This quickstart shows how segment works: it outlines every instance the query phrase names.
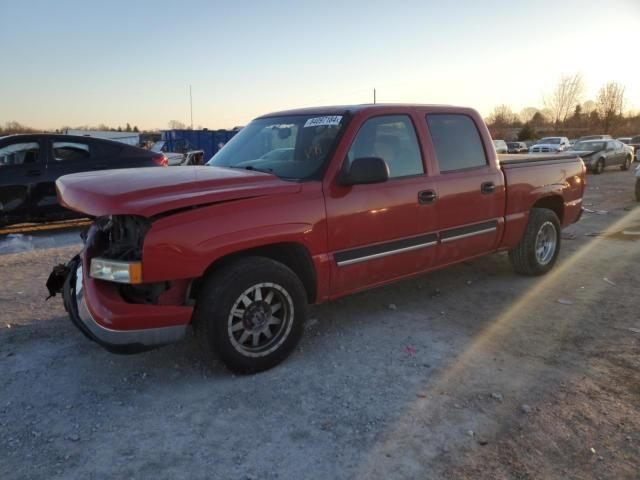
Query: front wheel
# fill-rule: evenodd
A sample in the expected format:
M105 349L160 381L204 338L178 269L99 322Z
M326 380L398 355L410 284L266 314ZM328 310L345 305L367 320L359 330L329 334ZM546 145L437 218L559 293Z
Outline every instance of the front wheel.
M521 274L533 276L545 274L553 267L559 253L561 240L560 231L560 223L556 214L549 209L533 208L530 213L528 223L521 241L514 249L509 252L509 257L515 271Z
M629 170L630 166L631 166L632 158L631 156L627 156L624 161L624 162L621 167L621 170L624 171Z
M205 351L215 353L229 369L238 373L253 373L269 369L284 360L296 346L303 332L307 304L305 290L295 273L281 263L262 257L245 257L225 266L208 277L199 291L193 321L196 337Z

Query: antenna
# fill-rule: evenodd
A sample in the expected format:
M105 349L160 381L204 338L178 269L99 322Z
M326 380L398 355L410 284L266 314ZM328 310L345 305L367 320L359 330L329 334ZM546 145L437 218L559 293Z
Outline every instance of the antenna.
M193 130L193 113L192 94L192 87L193 86L189 85L189 89L190 105L190 118L191 130Z
M376 88L374 88L373 91L373 103L376 104Z

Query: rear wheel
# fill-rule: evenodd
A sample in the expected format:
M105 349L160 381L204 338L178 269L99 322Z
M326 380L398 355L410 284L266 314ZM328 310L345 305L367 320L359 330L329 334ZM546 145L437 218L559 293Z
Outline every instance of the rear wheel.
M560 250L560 223L555 213L549 209L533 208L530 213L528 223L523 237L518 245L508 253L515 272L522 274L535 276L544 274L550 270L554 265Z
M605 162L603 158L600 158L597 162L593 170L594 173L597 174L601 174L604 170L605 166Z
M624 171L629 170L630 166L631 166L632 158L631 156L627 156L624 161L624 162L621 167L621 171L622 169Z
M286 358L294 348L302 335L307 306L305 290L297 276L285 265L267 258L259 257L246 257L221 268L207 278L199 292L193 321L196 337L205 351L216 354L230 370L240 373L251 373L266 370L276 365Z

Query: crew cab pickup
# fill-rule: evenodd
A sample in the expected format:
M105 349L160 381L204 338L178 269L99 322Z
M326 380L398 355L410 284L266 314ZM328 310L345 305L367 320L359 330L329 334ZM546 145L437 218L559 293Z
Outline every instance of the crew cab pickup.
M215 353L234 372L256 372L275 366L291 352L302 335L308 306L495 252L507 250L516 273L541 276L552 268L560 251L560 229L580 219L586 167L577 155L513 156L500 162L481 116L474 109L445 106L397 105L363 105L286 111L255 118L204 166L104 171L63 176L56 182L60 203L96 219L84 234L84 250L67 264L56 266L47 283L51 294L61 292L73 323L88 337L112 351L144 349L179 340L191 325L202 347Z

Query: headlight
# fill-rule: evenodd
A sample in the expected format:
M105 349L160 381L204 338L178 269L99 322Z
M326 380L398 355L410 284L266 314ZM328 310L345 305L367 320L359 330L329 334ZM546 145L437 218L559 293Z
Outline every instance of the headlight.
M133 284L138 284L142 283L142 266L140 262L133 262L119 261L102 258L92 258L90 268L90 277L97 279L120 283Z

